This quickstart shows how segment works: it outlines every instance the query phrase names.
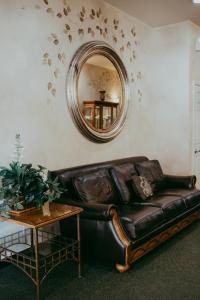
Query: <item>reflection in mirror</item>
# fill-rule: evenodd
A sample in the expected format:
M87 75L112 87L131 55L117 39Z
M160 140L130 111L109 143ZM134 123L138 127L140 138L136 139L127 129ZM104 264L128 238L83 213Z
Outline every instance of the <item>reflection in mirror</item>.
M78 102L79 108L85 120L90 127L95 130L99 132L107 131L117 119L118 115L119 115L122 108L122 102L123 98L122 91L122 84L117 70L113 63L109 59L103 55L95 54L85 61L81 69L77 85L78 91Z

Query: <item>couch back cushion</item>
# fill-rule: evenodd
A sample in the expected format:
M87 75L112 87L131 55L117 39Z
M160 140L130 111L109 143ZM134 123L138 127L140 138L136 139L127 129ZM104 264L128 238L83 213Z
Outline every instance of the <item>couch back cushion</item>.
M149 160L145 157L143 156L140 156L136 157L132 157L120 159L109 161L91 164L89 165L83 165L75 167L70 168L66 168L58 170L52 171L50 173L51 178L59 177L58 178L59 182L63 188L68 190L68 192L63 195L66 198L70 198L77 199L77 193L74 187L73 183L73 179L76 177L83 176L81 175L92 173L101 170L108 170L115 166L126 163L130 163L133 164L137 162L141 162L145 160Z
M84 202L103 203L109 204L110 203L114 203L116 200L115 192L113 184L111 179L107 170L100 170L86 174L84 174L74 178L73 181L74 187L76 192L79 199Z
M136 175L137 173L135 168L133 164L131 163L124 163L113 167L111 170L111 174L114 182L119 193L120 198L120 202L123 204L128 204L130 200L131 196L131 186L132 176Z
M152 187L153 191L157 191L156 190L161 188L162 186L162 182L164 179L164 175L162 169L158 160L150 160L146 161L135 163L135 167L137 170L139 174L139 176L145 177L148 180Z

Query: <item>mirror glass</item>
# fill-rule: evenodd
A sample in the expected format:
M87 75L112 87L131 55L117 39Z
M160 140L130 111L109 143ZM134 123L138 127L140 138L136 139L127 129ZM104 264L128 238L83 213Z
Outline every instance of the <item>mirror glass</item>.
M91 128L96 131L101 132L108 131L110 127L114 124L120 114L122 107L123 94L123 90L121 80L117 69L111 61L105 56L101 54L94 54L87 59L83 64L80 71L79 76L77 83L77 89L78 103L79 109L84 119Z
M113 139L120 133L124 126L127 114L130 94L128 75L124 64L120 57L110 45L102 41L91 41L84 44L76 50L69 66L66 84L67 104L73 120L78 129L82 134L93 142L104 143L111 141Z

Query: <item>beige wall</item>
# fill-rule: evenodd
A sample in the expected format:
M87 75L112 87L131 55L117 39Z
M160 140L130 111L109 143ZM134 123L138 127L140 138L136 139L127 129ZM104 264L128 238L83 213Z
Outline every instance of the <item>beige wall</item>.
M157 150L157 157L161 160L165 171L169 173L191 174L195 171L192 165L193 151L192 147L193 123L192 107L193 103L193 81L200 81L200 74L199 70L200 60L200 52L195 51L195 46L196 40L200 35L200 28L189 21L168 26L163 27L153 30L152 45L153 58L149 61L155 66L152 66L153 73L149 76L153 79L154 94L154 97L157 108L154 139Z
M196 42L200 37L200 27L197 26L190 22L189 22L188 26L190 46L190 76L189 80L190 88L190 95L189 93L190 102L189 100L190 105L189 110L190 108L190 121L191 125L190 130L191 130L190 157L191 161L190 163L191 167L191 171L197 175L197 187L200 188L199 175L200 170L198 168L199 165L198 160L194 152L196 149L195 141L195 130L194 126L195 126L196 121L193 114L194 105L194 101L193 97L194 93L194 83L200 83L200 50L196 51Z
M153 30L152 43L152 47L151 51L152 55L150 59L150 71L147 71L152 89L152 99L156 113L154 119L154 127L152 143L154 144L155 157L162 161L165 172L177 174L177 173L186 174L190 171L190 123L189 100L189 46L188 23L185 22L177 24L163 27Z
M43 1L37 0L1 0L0 5L0 34L1 38L0 75L0 99L1 103L0 116L1 123L0 132L0 165L8 164L12 157L14 139L16 132L20 132L24 146L24 161L43 165L50 169L54 169L136 155L145 155L151 158L159 158L167 173L187 173L189 169L189 143L188 84L188 77L189 63L187 38L184 33L186 28L184 23L170 27L153 30L139 21L100 1L85 0L67 1L71 9L67 17L63 15L64 1L48 1L54 4L47 6ZM131 96L127 119L124 129L116 139L106 144L96 144L89 141L79 133L72 120L67 107L66 96L66 79L68 67L74 53L83 43L95 39L104 40L114 47L122 59L127 69L130 81ZM92 9L98 10L100 6L103 14L91 20ZM79 13L83 5L86 9L87 18L81 22ZM107 35L101 35L98 26L109 30ZM114 19L119 20L119 27L114 29ZM64 31L65 24L70 26L69 32ZM62 12L62 17L56 16ZM107 25L104 19L108 19ZM92 32L87 28L92 28Z
M24 146L24 161L44 165L50 169L58 168L124 157L139 154L149 154L148 147L138 147L141 136L140 129L144 121L142 115L140 122L136 121L135 117L139 103L138 89L142 89L142 81L140 77L140 71L143 75L143 67L145 63L144 42L148 39L149 29L140 22L101 2L95 1L69 1L71 12L68 17L57 18L57 13L62 12L63 8L62 1L48 1L54 4L47 7L43 1L19 1L5 0L0 2L0 32L2 40L0 62L1 67L0 76L0 94L1 104L0 117L2 126L0 128L0 164L6 164L10 161L13 148L15 133L20 131ZM114 47L122 59L128 71L130 79L134 80L131 86L130 109L125 127L121 134L113 141L108 144L99 145L91 142L81 135L73 123L67 107L65 86L68 67L74 53L83 43L94 39L103 39ZM79 10L84 5L86 9L87 15L91 14L91 8L96 10L101 6L102 16L93 20L89 16L83 23L79 19ZM103 28L107 26L108 34L104 39L96 28L97 24ZM113 23L114 19L120 20L119 28L115 31ZM58 53L66 55L63 64L58 58ZM66 23L71 27L68 34L63 32ZM92 27L95 33L95 37L88 33L88 27ZM45 64L47 61L45 53L48 53L51 65ZM135 26L136 32L136 37L130 32ZM84 29L84 35L78 33L78 29ZM48 91L48 83L52 83L53 87ZM103 23L105 18L109 18L107 24ZM68 35L72 35L72 42L70 43ZM55 45L55 39L59 39L59 44ZM131 58L135 50L136 59ZM113 40L113 36L117 36L117 42ZM125 38L122 37L121 29L125 34ZM53 75L57 69L57 78ZM51 7L50 13L45 11ZM119 51L124 46L124 52ZM51 95L55 92L56 88L56 96Z

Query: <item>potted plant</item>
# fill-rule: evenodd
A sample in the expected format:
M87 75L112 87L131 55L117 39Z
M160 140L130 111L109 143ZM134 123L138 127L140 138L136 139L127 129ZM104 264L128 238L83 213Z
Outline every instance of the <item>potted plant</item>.
M62 192L62 190L59 185L57 178L53 180L49 178L49 176L45 175L45 168L39 165L36 169L30 164L22 164L17 161L13 161L15 162L10 163L9 167L0 167L0 176L1 180L0 195L1 199L0 206L0 211L17 211L25 209L32 207L42 207L45 202L51 202L59 198Z

